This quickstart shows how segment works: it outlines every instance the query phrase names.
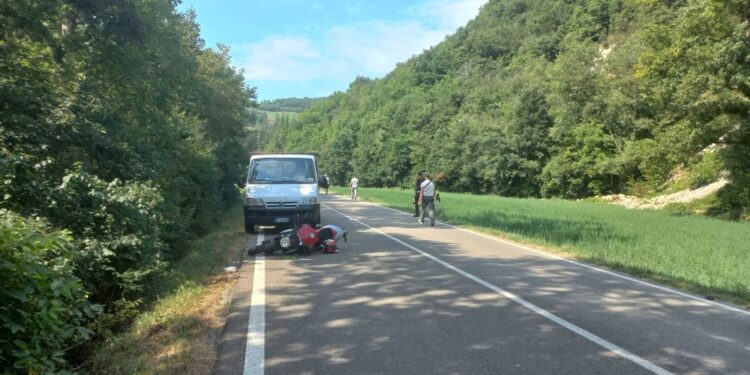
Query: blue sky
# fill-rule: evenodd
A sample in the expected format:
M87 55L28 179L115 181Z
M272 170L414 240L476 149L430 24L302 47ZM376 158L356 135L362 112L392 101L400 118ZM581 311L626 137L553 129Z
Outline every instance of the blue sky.
M178 9L184 11L191 7L195 9L203 38L211 48L220 43L230 46L233 65L243 70L249 86L256 87L259 100L287 97L317 97L329 95L335 91L344 91L357 75L373 78L382 77L394 68L396 64L438 43L477 15L480 6L487 0L423 0L419 1L397 0L215 0L184 0Z

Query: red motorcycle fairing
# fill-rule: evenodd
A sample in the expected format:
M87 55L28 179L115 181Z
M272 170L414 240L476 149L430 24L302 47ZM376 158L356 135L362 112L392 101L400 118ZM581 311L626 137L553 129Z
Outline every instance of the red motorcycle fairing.
M299 238L303 245L308 248L312 248L317 245L318 241L318 233L313 227L308 224L303 224L297 231Z

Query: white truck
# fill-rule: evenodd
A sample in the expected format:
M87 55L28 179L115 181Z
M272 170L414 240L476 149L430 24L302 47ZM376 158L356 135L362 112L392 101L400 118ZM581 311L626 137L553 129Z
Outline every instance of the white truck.
M266 225L281 226L293 224L297 218L304 222L314 225L320 223L320 210L318 176L315 154L294 154L274 153L272 154L253 154L250 159L245 187L244 213L246 233L254 233L257 225Z

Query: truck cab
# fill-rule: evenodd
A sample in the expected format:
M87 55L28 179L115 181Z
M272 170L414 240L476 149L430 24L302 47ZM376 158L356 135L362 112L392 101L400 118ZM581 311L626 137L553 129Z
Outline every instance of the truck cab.
M245 225L245 232L253 234L256 230L256 225L264 225L283 226L290 225L300 218L302 222L317 225L320 221L320 211L318 177L316 159L315 154L253 154L250 159L245 187L244 211Z

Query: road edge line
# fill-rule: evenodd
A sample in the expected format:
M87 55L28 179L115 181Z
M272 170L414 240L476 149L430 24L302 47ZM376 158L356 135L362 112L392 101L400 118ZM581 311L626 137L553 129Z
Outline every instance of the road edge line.
M265 363L265 259L263 255L257 255L255 259L250 311L248 321L248 327L243 368L243 375L263 375ZM258 232L257 245L263 241L264 236L264 232Z

